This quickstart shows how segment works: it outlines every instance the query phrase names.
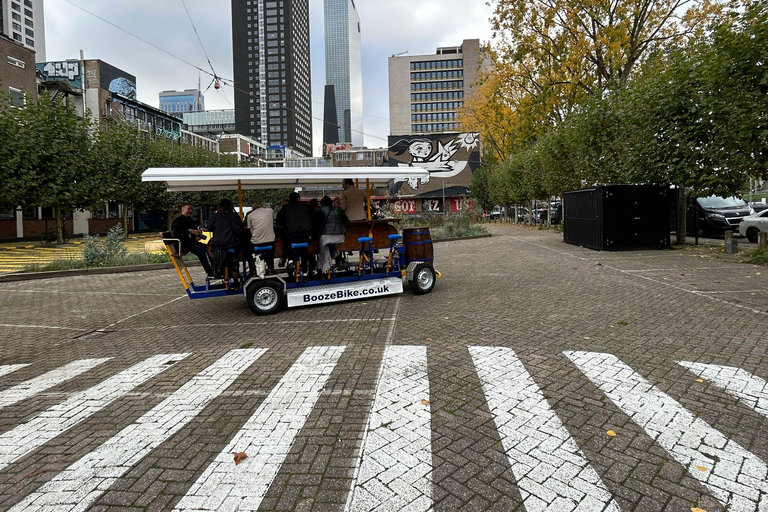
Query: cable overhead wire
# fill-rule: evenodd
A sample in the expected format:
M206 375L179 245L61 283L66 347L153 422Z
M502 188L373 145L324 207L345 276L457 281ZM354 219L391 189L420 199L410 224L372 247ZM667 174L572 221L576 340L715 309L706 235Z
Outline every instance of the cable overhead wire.
M190 22L200 45L202 49L213 74L214 80L218 83L218 77L213 66L203 43L189 11L186 5L185 0L181 0L181 2L187 15ZM221 87L217 86L216 88L217 90Z
M145 39L86 9L68 0L63 1L105 23L136 39L137 39L169 56L174 58L195 69L213 78L211 84L218 82L230 86L234 90L245 94L251 97L251 92L236 86L236 81L220 77L213 70L210 60L207 61L211 67L211 71L206 70L176 55ZM355 132L368 137L388 142L387 138L382 137L366 133L360 130L351 129ZM337 128L341 125L311 115L310 118L332 126ZM295 109L285 107L285 109L294 113L300 113ZM378 117L372 115L363 113L363 115L371 117ZM197 34L196 27L194 32ZM313 102L318 104L321 102ZM194 29L194 22L192 24ZM208 57L206 52L206 59ZM211 87L209 86L206 91ZM203 50L205 54L204 46Z

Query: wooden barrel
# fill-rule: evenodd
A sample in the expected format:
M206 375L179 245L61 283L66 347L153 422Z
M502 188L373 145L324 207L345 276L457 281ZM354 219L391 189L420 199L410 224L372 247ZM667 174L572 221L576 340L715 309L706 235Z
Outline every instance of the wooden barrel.
M412 228L403 228L402 232L403 238L403 243L406 249L405 253L406 263L407 264L413 261L418 261L433 262L433 244L429 227L414 227Z

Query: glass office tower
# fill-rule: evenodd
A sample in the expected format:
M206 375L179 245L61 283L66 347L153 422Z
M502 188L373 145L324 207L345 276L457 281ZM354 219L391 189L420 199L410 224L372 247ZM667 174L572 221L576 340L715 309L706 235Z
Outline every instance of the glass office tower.
M326 75L326 84L334 86L339 128L339 143L351 143L355 148L364 146L363 131L363 115L360 19L353 0L324 0L325 53Z

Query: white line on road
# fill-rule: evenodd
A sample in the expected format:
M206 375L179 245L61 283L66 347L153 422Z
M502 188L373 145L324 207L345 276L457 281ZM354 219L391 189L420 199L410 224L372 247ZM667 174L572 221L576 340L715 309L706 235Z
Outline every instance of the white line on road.
M749 407L768 418L768 382L744 370L734 367L679 361L680 365L687 368L702 378L713 382L727 392L740 400Z
M256 511L289 451L294 440L309 416L327 380L345 348L339 346L309 347L292 366L228 445L205 470L174 510L235 511ZM248 457L236 465L233 461L233 453L245 452Z
M697 479L732 512L762 512L768 510L768 468L762 460L681 406L678 402L652 385L645 379L611 354L565 351L565 355L626 414Z
M37 325L23 324L0 324L0 327L12 328L33 329L48 329L69 330L81 332L86 329L81 328L77 328L54 326Z
M470 346L469 350L483 386L484 393L498 430L527 511L596 511L620 511L598 475L586 459L569 433L550 406L539 388L511 348Z
M168 439L194 418L213 400L235 381L239 375L265 353L267 349L246 349L231 351L186 383L169 397L95 450L83 457L14 507L10 511L27 512L37 511L58 512L84 510L94 503L114 482L155 448Z
M91 359L77 360L32 379L21 383L4 391L0 392L0 409L17 403L65 381L73 378L111 359L112 358L102 358L100 359Z
M385 350L373 405L367 428L364 434L361 460L354 478L345 509L349 511L377 511L406 509L413 512L432 510L432 468L429 387L427 371L427 349L423 346L388 346Z
M161 354L152 357L88 389L73 395L67 400L48 409L29 421L0 435L0 470L69 429L124 395L132 389L160 373L171 366L168 362L182 360L190 354Z
M180 296L168 301L158 305L128 316L113 323L105 327L97 330L100 331L104 331L109 329L121 323L133 318L168 305L181 299L188 296L186 295Z
M30 363L25 364L4 365L0 365L0 377L4 376L25 367L30 365Z

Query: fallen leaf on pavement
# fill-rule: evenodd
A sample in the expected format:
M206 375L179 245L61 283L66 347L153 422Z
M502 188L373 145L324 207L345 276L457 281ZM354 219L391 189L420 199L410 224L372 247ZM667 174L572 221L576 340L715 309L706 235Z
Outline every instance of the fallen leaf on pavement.
M428 400L424 399L421 400L422 405L429 405L430 402Z
M432 338L431 337L427 337L426 340L427 341L432 341Z
M691 512L708 512L705 510L700 508L694 507L692 509L691 507Z
M45 472L47 471L45 469L41 469L34 472L30 473L26 475L26 478L32 478Z
M611 430L610 430L606 432L607 435L611 437L615 437L617 435L615 431Z
M702 466L697 466L697 469L701 471L707 471L707 468Z
M236 452L238 453L234 453L234 461L237 466L243 459L247 458L247 454L243 452Z
M703 383L704 381L705 380L698 378L700 379L696 379L696 382Z

